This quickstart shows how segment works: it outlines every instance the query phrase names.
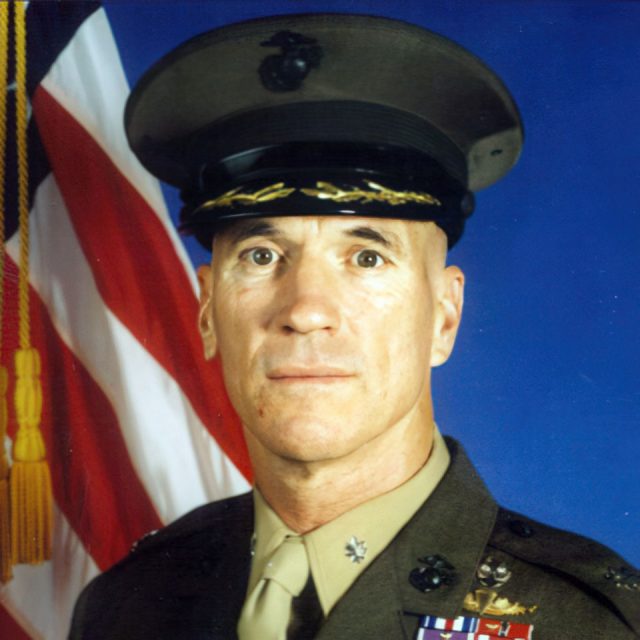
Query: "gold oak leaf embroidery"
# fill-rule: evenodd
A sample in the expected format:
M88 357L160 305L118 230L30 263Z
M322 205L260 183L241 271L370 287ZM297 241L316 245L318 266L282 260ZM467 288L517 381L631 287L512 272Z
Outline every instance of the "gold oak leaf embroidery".
M408 191L394 191L374 182L365 181L370 191L355 187L348 190L340 188L330 183L321 181L316 183L317 189L302 188L301 192L309 196L325 200L331 200L335 202L347 202L360 201L364 204L375 201L380 202L385 202L392 205L406 204L410 202L435 206L441 206L441 202L431 194Z
M295 191L295 188L286 188L283 182L279 182L261 189L253 193L245 193L241 192L242 187L238 187L226 192L214 199L204 202L200 208L204 209L233 206L234 204L253 205L260 203L288 197Z

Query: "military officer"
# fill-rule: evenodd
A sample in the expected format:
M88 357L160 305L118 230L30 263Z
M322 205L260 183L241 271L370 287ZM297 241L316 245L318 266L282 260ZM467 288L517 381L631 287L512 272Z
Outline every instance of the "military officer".
M538 640L632 639L640 635L640 577L625 561L594 541L548 527L498 507L457 442L442 437L434 421L429 372L452 352L462 312L464 275L458 267L446 264L446 250L458 241L474 205L473 192L499 180L516 163L522 143L522 126L516 105L501 81L480 60L449 40L405 23L365 16L309 15L264 19L223 27L187 42L151 68L133 92L125 114L131 148L152 173L183 190L182 227L214 250L211 265L200 268L201 304L199 327L207 357L220 356L228 394L242 422L257 481L253 493L202 507L140 543L130 556L90 584L78 601L71 638L418 638L534 638Z

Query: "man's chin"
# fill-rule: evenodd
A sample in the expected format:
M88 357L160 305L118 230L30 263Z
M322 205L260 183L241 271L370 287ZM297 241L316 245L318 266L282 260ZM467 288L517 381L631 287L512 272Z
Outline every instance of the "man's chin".
M345 422L334 424L318 421L317 417L307 420L303 420L298 417L289 421L280 420L264 429L249 429L260 446L284 460L309 464L327 462L345 457L359 447L359 443L353 438L352 428Z

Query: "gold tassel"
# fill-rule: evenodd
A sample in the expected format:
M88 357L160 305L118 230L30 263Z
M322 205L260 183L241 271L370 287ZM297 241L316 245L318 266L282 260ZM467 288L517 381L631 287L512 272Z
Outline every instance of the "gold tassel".
M12 540L14 562L36 564L48 559L51 555L53 521L50 472L45 456L45 445L39 427L42 405L42 392L40 380L40 358L36 349L19 349L15 355L16 377L15 404L18 430L14 444L11 477Z
M0 367L0 485L0 582L7 583L12 577L12 561L10 509L9 474L9 466L4 446L8 414L6 397L8 382L8 375L6 367Z
M20 349L15 353L16 386L14 398L18 428L13 447L13 461L10 474L12 537L12 558L15 563L38 564L51 557L53 520L52 493L49 467L46 458L44 440L39 428L42 409L42 391L40 379L40 358L37 350L31 347L30 338L29 293L29 234L28 201L27 124L26 69L26 2L15 2L16 98L16 135L18 170L18 191L20 254L19 277L19 335Z

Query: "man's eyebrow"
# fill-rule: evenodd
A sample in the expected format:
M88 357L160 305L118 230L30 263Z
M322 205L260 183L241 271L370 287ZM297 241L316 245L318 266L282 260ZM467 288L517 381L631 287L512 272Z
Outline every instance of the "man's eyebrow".
M278 229L271 223L259 220L247 220L245 221L239 221L231 225L224 233L230 244L235 245L249 238L259 236L274 236L279 233Z
M375 242L387 248L399 248L401 244L401 241L395 233L387 231L381 231L371 226L359 226L345 231L345 235Z

